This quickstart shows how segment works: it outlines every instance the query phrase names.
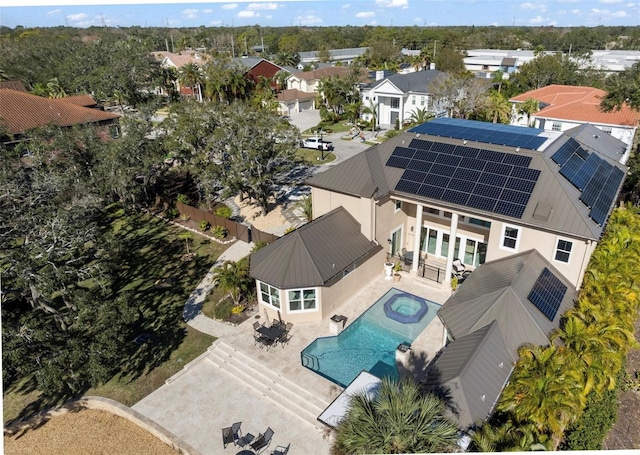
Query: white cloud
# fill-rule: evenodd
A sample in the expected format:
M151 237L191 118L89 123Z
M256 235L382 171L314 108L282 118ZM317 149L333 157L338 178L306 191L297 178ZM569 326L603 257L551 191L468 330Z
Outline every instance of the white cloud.
M619 18L623 18L628 16L627 12L623 10L619 10L611 14L612 17Z
M600 0L600 3L607 4L612 4L621 3L625 0Z
M182 15L188 19L196 19L198 16L199 9L186 9L182 11Z
M68 20L73 21L81 21L87 18L89 16L85 13L78 13L80 14L76 14L68 15L67 18Z
M205 9L201 11L204 13L209 14L213 12L213 9Z
M540 16L539 15L535 17L530 19L529 22L529 23L534 24L539 24L543 22L545 20Z
M238 6L238 4L236 3L232 3L230 4L225 4L220 7L224 10L232 10L237 8Z
M62 12L62 10L60 9L54 9L56 10L52 10L46 13L48 17L49 16L50 16L58 14Z
M307 14L309 15L301 16L297 16L295 19L295 23L302 25L309 25L318 24L323 22L323 20L317 16L313 14Z
M408 7L408 0L376 0L376 4L381 7L395 8L396 7L404 7L402 8Z
M270 3L251 3L247 6L247 10L274 10L278 9L278 4L269 2Z
M578 9L574 9L570 11L572 12L571 13L578 16L582 15L582 11Z
M366 18L375 17L375 12L367 11L369 12L359 12L354 16L357 18Z
M347 9L351 7L351 5L349 4L344 4L341 8L343 9Z
M526 2L521 4L520 5L520 9L525 10L538 10L542 12L546 12L547 10L547 5L543 3L538 3Z
M214 20L210 22L211 27L212 26L220 26L224 24L225 23L221 20Z
M259 16L255 11L245 10L241 11L237 14L237 17L242 18L253 18Z
M368 25L375 26L379 23L375 20L373 20L369 22Z

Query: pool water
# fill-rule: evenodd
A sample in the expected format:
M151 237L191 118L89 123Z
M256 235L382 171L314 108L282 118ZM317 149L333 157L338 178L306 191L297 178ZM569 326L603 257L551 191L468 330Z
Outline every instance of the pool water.
M402 343L412 343L434 318L440 305L417 296L392 288L362 314L337 336L318 338L306 347L301 354L303 365L344 388L355 379L361 371L365 370L379 377L398 378L395 357L397 346ZM384 310L384 304L392 298L399 302L395 310L402 309L412 315L415 311L416 300L424 301L428 307L427 313L416 323L402 323L387 317ZM402 303L404 297L407 297L406 302Z
M412 315L416 313L419 308L413 301L408 301L398 300L395 305L391 306L393 310L401 314L406 315Z

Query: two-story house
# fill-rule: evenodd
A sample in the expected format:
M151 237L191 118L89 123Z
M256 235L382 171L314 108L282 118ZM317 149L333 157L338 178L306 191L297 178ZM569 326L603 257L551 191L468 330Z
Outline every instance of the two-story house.
M362 102L364 107L373 107L376 111L378 124L393 128L397 120L401 125L410 119L419 108L436 114L431 98L431 84L439 77L445 74L436 70L426 70L403 74L394 74L390 76L381 78L371 83L361 87ZM363 114L363 119L371 121L371 114Z
M469 268L534 249L574 288L579 288L586 267L605 226L626 173L626 167L619 163L610 142L592 138L601 131L589 124L579 128L593 134L583 135L456 119L442 118L425 123L371 148L311 178L314 221L255 253L251 259L251 276L257 280L260 308L293 321L321 320L383 269L383 263L391 256L411 256L411 273L420 277L438 269L444 282L450 281L454 259L459 259ZM309 296L308 303L298 297Z

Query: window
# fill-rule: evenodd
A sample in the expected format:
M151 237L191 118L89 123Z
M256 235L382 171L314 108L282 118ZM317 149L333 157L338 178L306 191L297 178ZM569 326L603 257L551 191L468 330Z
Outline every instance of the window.
M570 254L572 249L572 242L566 240L558 239L555 255L555 260L560 262L569 263Z
M425 97L423 96L422 95L420 105L423 106L425 105Z
M611 135L612 133L612 128L610 127L603 127L602 130L604 133Z
M316 293L316 288L311 288L309 289L304 289L288 290L287 292L289 311L317 310Z
M402 201L398 200L396 200L395 203L395 207L394 212L397 212L401 210L402 208Z
M555 122L555 120L552 124L552 131L561 131L562 125L562 123L560 122Z
M416 103L416 96L412 96L412 105L414 105L415 107Z
M399 109L400 101L398 98L391 98L390 107L393 109Z
M110 126L109 124L109 132L110 136L114 139L118 138L120 135L119 125L115 124L111 124Z
M269 305L279 309L280 307L280 290L265 283L260 283L260 298L262 302Z
M440 210L430 207L424 207L423 211L426 213L429 213L434 214L439 216L440 214Z
M347 276L350 273L355 270L356 266L356 263L354 262L344 270L343 271L343 278Z
M518 245L519 229L515 227L505 225L504 227L502 245L503 247L508 249L517 250Z
M475 218L469 217L466 221L470 224L472 224L489 228L491 227L491 223L490 221L482 220Z

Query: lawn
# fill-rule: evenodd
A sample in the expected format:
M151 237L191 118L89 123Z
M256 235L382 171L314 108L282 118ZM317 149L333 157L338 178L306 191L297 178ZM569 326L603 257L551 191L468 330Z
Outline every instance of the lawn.
M154 390L191 360L206 350L215 339L187 327L182 318L182 310L186 300L218 257L230 245L222 245L195 234L190 243L191 256L186 257L185 242L177 237L182 230L150 215L125 215L121 209L113 208L109 214L111 221L110 228L122 250L119 272L113 287L116 295L124 294L141 316L133 334L141 336L136 343L133 339L121 372L100 387L85 390L84 394L100 395L131 405ZM5 422L19 417L23 417L57 404L72 397L44 397L34 389L33 383L27 378L4 392L3 418Z
M311 165L320 165L328 163L334 161L336 158L335 154L328 152L324 152L324 160L321 160L322 155L322 151L317 150L313 149L303 148L299 148L296 152L296 156L298 159L303 160Z
M354 125L348 125L343 120L339 122L325 127L325 135L327 129L331 130L333 133L337 133L348 132ZM317 130L317 125L302 132L302 135L315 135Z

